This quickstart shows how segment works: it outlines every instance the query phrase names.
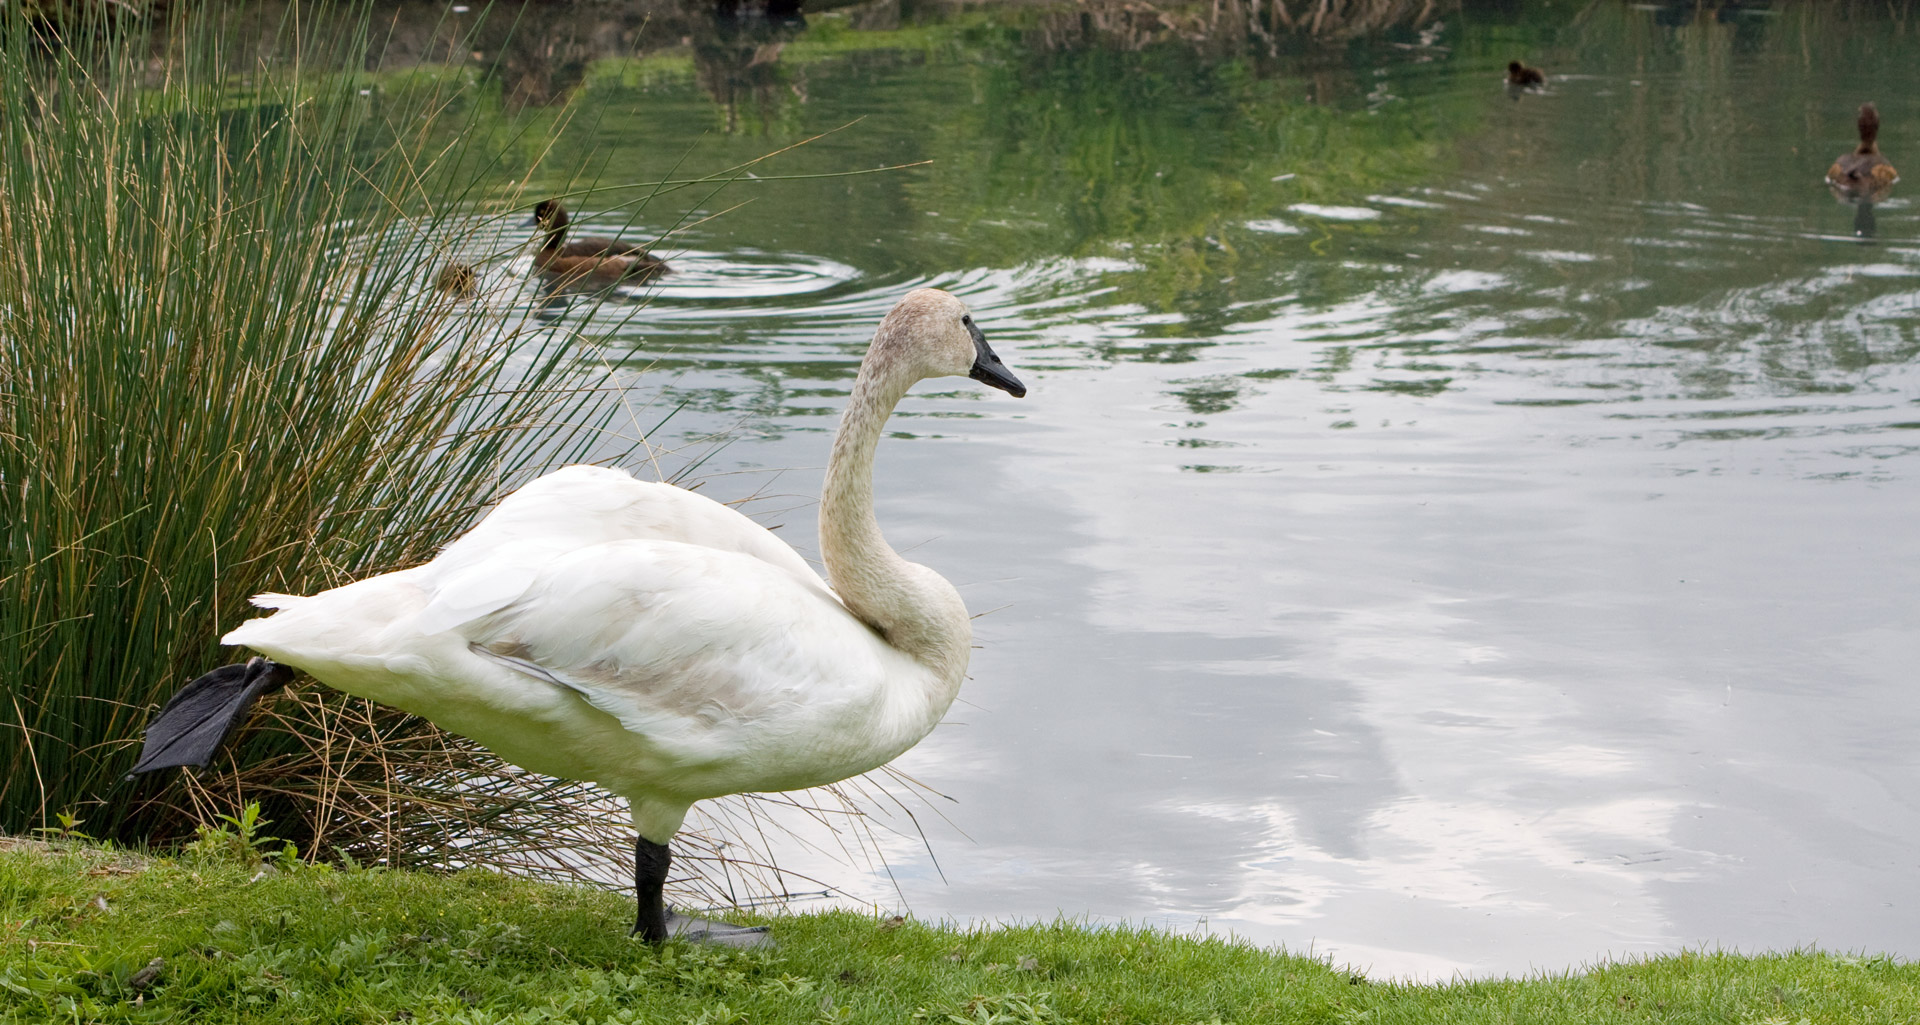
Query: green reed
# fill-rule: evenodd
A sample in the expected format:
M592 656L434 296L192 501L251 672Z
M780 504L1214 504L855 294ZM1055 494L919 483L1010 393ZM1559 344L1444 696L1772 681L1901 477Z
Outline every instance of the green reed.
M251 614L245 599L259 590L304 593L425 559L508 487L591 451L616 455L624 444L604 431L619 408L561 334L501 303L462 301L431 289L435 271L475 224L474 209L525 209L477 132L467 133L457 77L424 74L384 87L362 75L372 29L364 9L291 5L265 25L214 7L177 3L150 20L102 3L53 26L9 5L0 14L0 630L0 832L55 827L63 814L89 835L174 840L218 812L260 799L281 838L401 859L393 827L431 823L442 838L463 822L509 818L541 784L464 800L446 795L459 778L500 768L489 756L402 714L306 687L269 701L232 749L196 780L174 771L124 783L149 712L186 680L236 657L216 637ZM396 758L412 749L438 751L438 762Z

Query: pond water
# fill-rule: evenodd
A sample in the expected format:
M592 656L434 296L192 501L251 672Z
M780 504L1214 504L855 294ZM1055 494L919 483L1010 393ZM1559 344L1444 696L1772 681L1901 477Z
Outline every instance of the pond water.
M1900 184L1866 224L1820 184L1865 99L1878 101L1889 158L1920 174L1920 39L1904 9L1814 3L1678 6L1595 1L1515 13L1480 3L1356 42L1194 41L1113 10L863 5L780 25L749 21L641 55L590 60L560 89L574 121L534 180L556 190L707 173L838 128L723 190L577 200L577 224L666 239L674 275L558 316L629 377L630 399L670 472L697 459L707 493L737 500L811 555L814 495L837 414L870 331L898 295L921 284L958 292L1031 392L1023 401L961 381L930 381L904 402L878 465L879 517L894 545L954 580L979 618L971 678L945 724L897 765L938 792L875 868L795 849L792 860L857 899L935 919L1127 922L1235 935L1391 976L1518 973L1691 947L1920 952L1920 641L1913 595L1920 551L1920 215ZM1547 89L1511 98L1500 78L1513 57L1547 67ZM889 173L776 179L925 162Z

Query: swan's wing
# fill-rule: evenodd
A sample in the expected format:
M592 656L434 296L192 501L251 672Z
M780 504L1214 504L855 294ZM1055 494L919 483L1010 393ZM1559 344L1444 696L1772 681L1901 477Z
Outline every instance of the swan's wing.
M567 549L619 540L665 540L736 552L762 560L807 582L819 583L820 577L788 544L738 511L706 497L669 484L639 481L622 470L575 464L536 479L506 497L474 528L444 549L439 561L461 562L484 558L486 553L505 544L530 541Z
M413 629L423 635L446 631L503 608L522 597L537 579L542 566L564 550L555 546L527 541L510 541L486 551L484 558L471 558L450 562L438 560L422 568L430 597L414 618Z
M845 713L879 692L878 682L898 673L901 656L836 601L764 562L735 553L672 542L622 541L587 548L547 563L515 602L458 628L474 652L569 688L631 731L684 751L715 743L741 729L805 733L805 724Z
M623 471L578 464L538 478L508 496L468 533L452 543L427 567L435 595L422 615L421 630L446 630L501 608L523 595L543 566L562 556L591 546L626 540L668 541L750 557L837 601L818 574L785 542L737 510L673 485L639 481Z

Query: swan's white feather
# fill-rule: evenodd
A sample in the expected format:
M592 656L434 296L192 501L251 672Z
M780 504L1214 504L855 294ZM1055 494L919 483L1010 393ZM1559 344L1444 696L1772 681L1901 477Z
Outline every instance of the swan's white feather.
M424 583L430 588L427 605L418 612L414 625L421 633L436 633L452 629L502 608L520 598L536 578L538 563L560 551L536 545L522 544L501 549L492 560L473 560L451 566L429 563Z
M787 789L827 782L874 767L877 749L897 753L924 731L925 702L914 708L912 680L926 670L885 644L838 602L749 556L674 542L624 541L586 547L551 562L518 600L457 630L471 644L497 656L527 662L581 694L590 705L693 762L722 761L755 752L735 768L743 775L727 785L749 789Z
M624 540L665 540L746 555L771 565L829 597L833 592L793 549L770 531L730 507L672 485L639 481L623 471L577 464L538 478L508 496L470 532L448 545L430 565L435 582L428 608L421 613L418 629L428 632L451 629L501 608L523 595L539 568L560 555L599 543Z
M830 595L823 580L790 545L739 511L704 496L669 484L641 481L620 470L576 464L538 478L509 495L472 530L446 547L435 563L451 567L487 560L505 546L528 542L571 551L595 543L623 540L667 540L747 555L780 569Z

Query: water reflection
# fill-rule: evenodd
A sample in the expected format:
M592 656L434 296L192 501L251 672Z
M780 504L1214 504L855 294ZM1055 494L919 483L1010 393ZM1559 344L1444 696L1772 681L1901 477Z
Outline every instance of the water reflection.
M806 29L797 0L771 0L763 6L745 5L733 0L711 6L708 23L692 39L696 79L725 114L724 129L730 133L740 130L739 104L742 99L751 99L757 110L763 135L778 121L784 90L803 102L806 97L803 85L786 81L777 64L785 44Z
M1855 210L1853 224L1854 234L1863 241L1873 239L1877 233L1877 223L1873 213L1873 202L1866 200L1860 200L1855 203Z

